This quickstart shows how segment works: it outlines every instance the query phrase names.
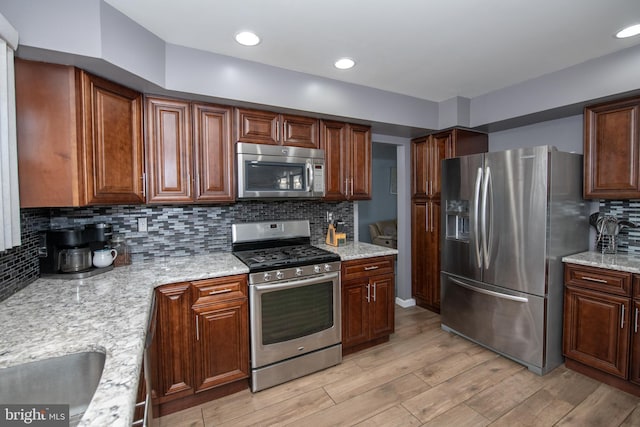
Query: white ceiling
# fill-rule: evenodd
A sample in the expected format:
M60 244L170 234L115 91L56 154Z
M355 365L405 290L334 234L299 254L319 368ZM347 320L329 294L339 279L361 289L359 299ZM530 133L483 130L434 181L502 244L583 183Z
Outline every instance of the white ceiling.
M293 70L438 102L456 96L471 98L638 44L640 36L624 40L613 38L615 32L625 26L640 22L640 0L179 0L104 0L167 42ZM243 47L234 41L235 32L249 29L260 35L262 42L256 47ZM342 55L354 58L358 64L353 69L340 71L333 67L333 62Z

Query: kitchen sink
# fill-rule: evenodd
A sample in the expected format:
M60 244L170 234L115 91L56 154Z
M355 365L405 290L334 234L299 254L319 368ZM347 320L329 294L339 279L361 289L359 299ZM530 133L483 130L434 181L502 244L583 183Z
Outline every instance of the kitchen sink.
M98 352L82 352L26 363L8 368L0 369L0 403L5 404L69 404L70 426L77 425L92 399L101 377L105 361L105 354Z

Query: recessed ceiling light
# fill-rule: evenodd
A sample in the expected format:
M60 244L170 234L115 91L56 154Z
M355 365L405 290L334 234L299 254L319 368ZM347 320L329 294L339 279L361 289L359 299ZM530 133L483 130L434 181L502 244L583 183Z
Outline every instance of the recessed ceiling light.
M243 31L236 34L235 39L237 42L243 45L248 46L254 46L260 43L260 39L255 33L247 31Z
M616 38L626 38L634 36L640 34L640 24L636 24L625 28L616 33Z
M334 63L334 66L339 69L343 69L343 70L352 68L355 64L355 60L348 58L341 58Z

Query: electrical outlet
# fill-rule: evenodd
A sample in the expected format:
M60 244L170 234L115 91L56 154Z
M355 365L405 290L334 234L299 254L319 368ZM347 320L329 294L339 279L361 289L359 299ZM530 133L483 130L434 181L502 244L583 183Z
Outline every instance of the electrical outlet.
M147 218L145 217L139 217L141 218L137 218L138 228L138 232L146 232L148 231L147 222Z
M328 223L333 221L333 213L328 211L326 213L326 222Z

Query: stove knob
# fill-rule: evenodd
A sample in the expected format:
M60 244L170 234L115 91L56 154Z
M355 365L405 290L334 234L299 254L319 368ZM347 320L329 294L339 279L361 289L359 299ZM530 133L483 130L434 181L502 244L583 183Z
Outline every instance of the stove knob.
M280 272L282 271L277 271L276 274L276 278L280 280L281 279L284 277L284 273Z
M327 271L331 271L331 265L329 264L325 264L324 266L324 270Z
M314 273L320 273L321 269L319 265L315 265L314 268Z
M265 272L263 276L263 278L265 282L271 280L271 273L267 272Z
M304 271L300 268L296 268L295 273L296 276L301 276L303 272Z

